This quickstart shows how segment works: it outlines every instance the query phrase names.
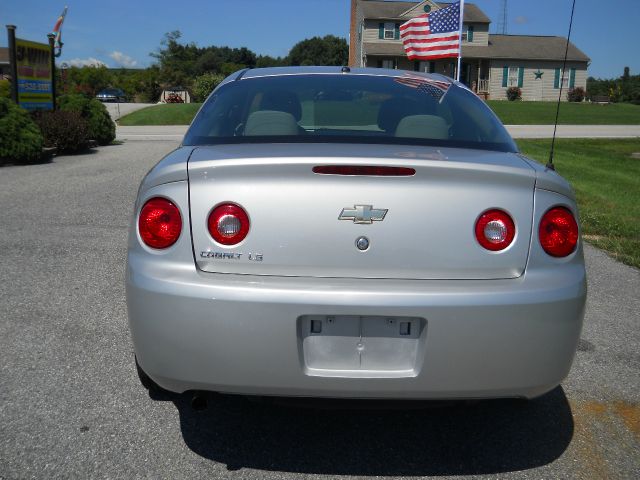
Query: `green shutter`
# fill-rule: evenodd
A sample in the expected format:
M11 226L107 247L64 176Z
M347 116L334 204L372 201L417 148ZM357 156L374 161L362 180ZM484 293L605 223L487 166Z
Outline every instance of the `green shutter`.
M395 34L394 36L395 40L399 40L400 38L400 23L396 23L395 26Z
M382 23L379 23L379 39L384 39L384 23L380 22Z
M504 66L503 68L503 72L502 87L507 87L508 85L508 74L509 68L508 66Z
M468 27L467 36L467 41L469 42L473 42L473 39L474 29L473 25L469 25Z
M378 60L377 62L377 66L378 68L382 68L383 64L382 60Z
M436 72L435 61L430 61L429 68L429 73L434 73Z
M575 68L571 68L570 71L569 87L572 88L574 88L575 84L575 80L576 70Z
M420 67L420 61L414 61L414 71L419 71Z
M520 66L522 67L519 67L518 81L518 86L520 89L523 85L524 73L524 67Z
M554 89L558 89L560 86L560 76L561 70L560 68L556 68L555 70L554 85Z

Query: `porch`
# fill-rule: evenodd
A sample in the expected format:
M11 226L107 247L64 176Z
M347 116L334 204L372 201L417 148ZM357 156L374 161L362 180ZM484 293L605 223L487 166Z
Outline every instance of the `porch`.
M362 63L367 67L380 68L400 69L411 71L419 71L429 73L436 73L455 78L457 71L457 59L441 59L433 61L410 61L404 56L393 56L368 54ZM491 73L490 65L490 61L486 59L469 59L467 62L463 57L462 64L462 69L460 81L481 97L485 99L489 98L490 77Z

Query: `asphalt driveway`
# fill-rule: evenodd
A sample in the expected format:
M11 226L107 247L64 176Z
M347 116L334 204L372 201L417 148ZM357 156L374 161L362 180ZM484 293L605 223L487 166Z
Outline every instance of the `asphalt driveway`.
M178 141L127 141L123 145L102 147L87 155L56 158L52 164L0 168L0 430L0 478L192 478L215 477L248 478L320 478L390 476L471 476L483 478L640 478L640 271L621 265L596 249L586 247L589 282L587 313L580 347L572 372L562 387L533 402L502 401L413 409L380 410L362 404L346 409L330 404L296 406L251 403L242 398L224 397L214 400L204 413L191 410L187 396L149 397L136 378L126 315L123 286L127 231L138 182L151 166Z

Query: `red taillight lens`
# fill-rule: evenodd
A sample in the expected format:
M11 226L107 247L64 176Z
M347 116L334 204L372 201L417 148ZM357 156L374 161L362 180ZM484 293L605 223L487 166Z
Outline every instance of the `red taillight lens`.
M541 220L539 228L539 239L542 247L546 253L554 257L564 257L569 255L575 250L578 240L578 225L571 211L564 207L554 207L545 213Z
M152 248L163 249L173 245L178 239L180 235L182 227L182 222L180 212L176 205L164 198L153 198L145 203L139 215L138 226L140 236L145 244Z
M479 218L476 223L475 230L476 238L480 245L486 249L492 251L498 251L503 250L511 244L515 236L515 224L509 215L505 211L495 209L484 212Z
M227 203L215 207L209 216L208 221L208 229L210 234L216 242L225 245L234 245L242 241L248 235L250 224L248 216L243 208L235 204Z
M312 171L317 174L333 175L362 176L413 176L416 172L414 168L400 167L378 166L344 165L325 165L321 166L314 166Z

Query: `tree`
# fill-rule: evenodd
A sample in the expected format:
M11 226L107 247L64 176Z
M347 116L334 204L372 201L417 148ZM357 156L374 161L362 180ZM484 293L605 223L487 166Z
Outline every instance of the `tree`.
M161 48L156 52L151 53L151 56L157 59L159 66L159 81L166 86L175 86L182 85L189 86L196 73L195 68L200 52L196 45L192 43L184 45L179 42L181 35L181 31L178 30L166 33L161 43Z
M224 76L220 74L210 73L206 73L195 78L193 85L192 92L194 101L203 102L216 87L224 80Z
M286 59L279 57L275 58L268 55L259 55L256 61L256 67L259 68L273 67L282 66L286 65Z
M98 92L112 84L113 76L111 72L104 65L94 66L72 67L65 70L65 84L62 91L81 93L91 97L95 96Z
M332 35L328 35L324 37L315 37L304 40L298 43L291 49L287 58L287 63L294 66L307 65L334 65L339 66L348 64L348 46L346 40Z

